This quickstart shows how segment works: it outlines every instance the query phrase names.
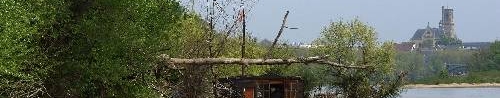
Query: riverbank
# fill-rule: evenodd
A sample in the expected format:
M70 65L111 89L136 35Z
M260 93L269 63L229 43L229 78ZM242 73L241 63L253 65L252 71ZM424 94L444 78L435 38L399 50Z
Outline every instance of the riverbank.
M405 88L411 88L409 89L414 88L472 88L489 87L499 87L500 89L500 83L452 83L450 84L439 84L435 85L423 84L413 84L405 85Z

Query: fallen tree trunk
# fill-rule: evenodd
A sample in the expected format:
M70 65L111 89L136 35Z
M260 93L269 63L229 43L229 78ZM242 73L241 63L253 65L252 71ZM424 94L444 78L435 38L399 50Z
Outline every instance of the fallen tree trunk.
M223 64L227 64L248 65L287 65L297 63L302 63L306 64L310 63L323 64L329 65L333 67L351 68L358 69L363 69L371 67L372 66L367 66L365 65L361 66L345 65L325 60L329 56L319 56L302 58L286 59L253 59L231 58L199 58L189 59L175 58L171 58L167 55L163 54L159 57L161 58L163 63L170 65L206 65Z

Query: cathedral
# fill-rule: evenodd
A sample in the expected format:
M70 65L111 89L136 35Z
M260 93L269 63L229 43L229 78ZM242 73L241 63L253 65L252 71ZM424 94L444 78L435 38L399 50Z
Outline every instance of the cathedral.
M430 27L428 22L427 28L422 29L418 29L410 40L413 45L414 48L420 50L434 50L442 48L446 46L449 46L461 43L461 42L456 36L454 23L453 18L453 9L446 7L442 6L442 18L440 22L439 21L439 26L438 28L432 27Z

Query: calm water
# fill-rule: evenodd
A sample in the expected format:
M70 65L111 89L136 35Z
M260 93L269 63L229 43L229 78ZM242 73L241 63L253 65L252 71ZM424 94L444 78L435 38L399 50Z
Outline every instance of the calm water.
M417 88L415 89L407 89L401 93L401 97L399 98L500 98L500 88Z

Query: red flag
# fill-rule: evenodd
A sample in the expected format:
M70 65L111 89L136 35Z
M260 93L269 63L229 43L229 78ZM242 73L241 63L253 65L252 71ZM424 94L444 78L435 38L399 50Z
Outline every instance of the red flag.
M242 22L245 17L244 13L245 15L244 10L245 9L243 9L239 11L238 16L237 22L238 20L238 22Z

